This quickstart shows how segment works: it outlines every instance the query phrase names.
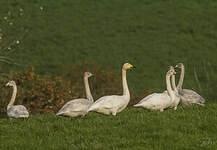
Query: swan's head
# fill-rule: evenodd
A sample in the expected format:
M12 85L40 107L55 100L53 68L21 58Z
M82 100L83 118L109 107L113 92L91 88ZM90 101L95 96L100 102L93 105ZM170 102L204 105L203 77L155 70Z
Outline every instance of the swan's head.
M174 67L178 68L182 68L184 66L183 63L179 63Z
M168 66L168 72L170 70L174 70L174 67L172 66Z
M173 74L176 74L175 70L173 66L169 66L168 69L168 71L171 70L175 73Z
M12 86L16 85L15 81L11 80L13 81L9 81L6 85L7 86Z
M89 72L85 72L84 75L84 77L88 77L86 78L93 76L93 74Z
M169 69L167 73L168 76L171 76L176 74L176 73L173 66L169 66L168 69Z
M123 66L124 71L125 70L133 68L137 68L136 67L129 63L125 63Z

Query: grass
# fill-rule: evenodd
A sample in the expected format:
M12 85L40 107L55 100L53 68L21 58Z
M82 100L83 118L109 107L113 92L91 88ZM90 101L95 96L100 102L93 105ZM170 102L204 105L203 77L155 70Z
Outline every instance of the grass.
M71 118L61 117L50 114L32 116L29 120L14 120L2 119L0 120L1 142L0 149L62 149L102 149L106 150L115 149L138 150L142 149L155 150L161 149L176 150L190 149L193 150L203 149L212 150L217 148L216 123L216 103L213 104L209 104L205 107L195 106L184 108L180 107L177 111L172 110L168 110L163 113L149 111L141 109L129 108L125 110L116 117L103 115L91 112L87 116L80 118Z
M216 117L217 77L217 62L216 58L217 52L217 22L216 18L217 10L217 1L213 0L139 0L91 0L75 0L71 1L65 0L58 1L46 0L33 0L13 1L1 0L0 5L0 18L9 17L8 21L0 19L0 48L10 46L10 43L19 40L19 44L12 45L12 53L5 55L22 66L6 65L1 65L1 72L7 73L24 70L32 65L39 74L48 74L53 76L75 72L71 67L78 62L93 62L120 75L123 62L129 62L135 65L138 69L128 72L127 77L130 91L140 98L148 88L155 92L165 91L165 73L168 66L183 62L186 68L186 73L184 83L184 88L193 89L199 93L207 99L206 107L193 106L188 108L179 107L178 111L168 110L162 113L158 112L152 112L140 109L128 109L114 117L91 113L83 118L65 118L46 114L33 116L28 120L16 120L0 119L0 149L109 149L169 149L173 150L180 149L216 149L217 145L216 129ZM19 15L21 7L24 15ZM9 53L5 51L1 56ZM11 21L14 25L10 26Z

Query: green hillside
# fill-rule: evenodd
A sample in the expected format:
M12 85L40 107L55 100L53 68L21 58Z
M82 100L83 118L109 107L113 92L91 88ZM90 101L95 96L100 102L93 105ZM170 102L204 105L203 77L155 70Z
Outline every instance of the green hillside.
M153 88L156 90L160 90L165 87L164 82L164 75L168 65L174 65L179 62L183 62L186 66L186 75L184 87L198 89L193 72L195 68L198 73L203 91L207 88L207 77L203 70L208 68L210 63L212 72L216 72L216 53L217 41L216 32L217 20L215 19L217 10L217 2L208 0L206 1L199 1L188 0L180 1L176 0L170 1L164 0L151 2L147 0L143 1L136 0L130 1L117 0L107 1L80 1L76 0L72 1L64 0L56 2L52 1L45 1L30 0L21 2L19 1L1 1L1 17L6 16L9 10L13 14L19 13L19 8L23 9L23 16L19 19L15 18L21 27L25 27L28 31L12 56L18 62L24 65L34 66L38 72L51 74L64 71L59 69L62 66L69 66L78 61L83 61L90 60L110 68L115 72L120 73L120 68L124 62L130 62L137 66L137 70L128 74L130 86L131 90L140 95L148 88ZM12 66L7 69L13 71ZM24 68L20 66L19 70ZM21 31L16 34L21 34Z

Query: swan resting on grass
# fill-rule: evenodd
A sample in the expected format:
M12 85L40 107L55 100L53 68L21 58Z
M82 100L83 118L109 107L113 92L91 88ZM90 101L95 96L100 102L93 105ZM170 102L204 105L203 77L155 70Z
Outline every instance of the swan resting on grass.
M56 115L60 115L72 117L83 116L85 115L87 110L89 107L94 101L92 95L90 91L88 80L89 77L93 76L93 74L89 72L85 72L84 75L84 80L86 95L87 99L83 98L71 100L64 105L58 112Z
M13 88L13 92L12 97L7 107L7 114L9 118L28 118L29 116L29 114L25 106L21 105L14 105L15 100L17 92L17 87L15 81L10 81L5 85L8 86L12 86Z
M175 93L176 92L172 90L170 79L172 75L176 74L176 73L173 68L172 70L171 67L168 72L166 74L166 80L167 92L159 93L154 93L147 96L141 100L138 104L134 105L134 107L141 107L152 110L160 110L162 113L166 108L170 107L173 107L175 102L175 100L177 96ZM174 109L176 109L175 106Z
M116 95L104 96L100 98L91 105L87 111L87 112L92 111L93 111L104 114L108 115L111 114L115 116L116 114L120 112L127 107L128 104L130 100L130 93L128 88L126 76L126 72L128 69L135 68L134 66L128 63L125 63L123 66L122 70L123 94L124 95Z
M176 67L181 69L181 73L178 85L177 86L178 91L181 98L181 101L182 105L187 105L196 104L204 106L205 100L204 98L194 91L192 90L186 89L182 89L182 86L184 78L184 72L185 72L183 63L180 63L176 65Z

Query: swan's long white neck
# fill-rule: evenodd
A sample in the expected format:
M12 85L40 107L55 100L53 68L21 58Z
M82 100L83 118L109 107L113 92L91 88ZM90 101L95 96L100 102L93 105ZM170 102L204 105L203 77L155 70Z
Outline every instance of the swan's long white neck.
M94 101L92 95L90 91L90 89L88 81L88 77L84 77L84 82L86 95L87 99L91 101L92 103Z
M177 87L178 90L182 89L183 82L184 78L184 71L185 73L184 65L182 65L181 68L181 72L179 81Z
M172 75L172 87L175 92L178 93L178 90L175 83L175 75Z
M168 93L171 98L172 98L174 94L173 93L171 86L170 77L170 75L166 75L166 84Z
M122 75L123 89L123 95L129 97L130 97L130 93L128 87L126 76L126 69L122 69Z
M14 104L17 92L17 86L15 85L13 85L13 92L12 97L8 105L8 107L13 106L13 104Z

